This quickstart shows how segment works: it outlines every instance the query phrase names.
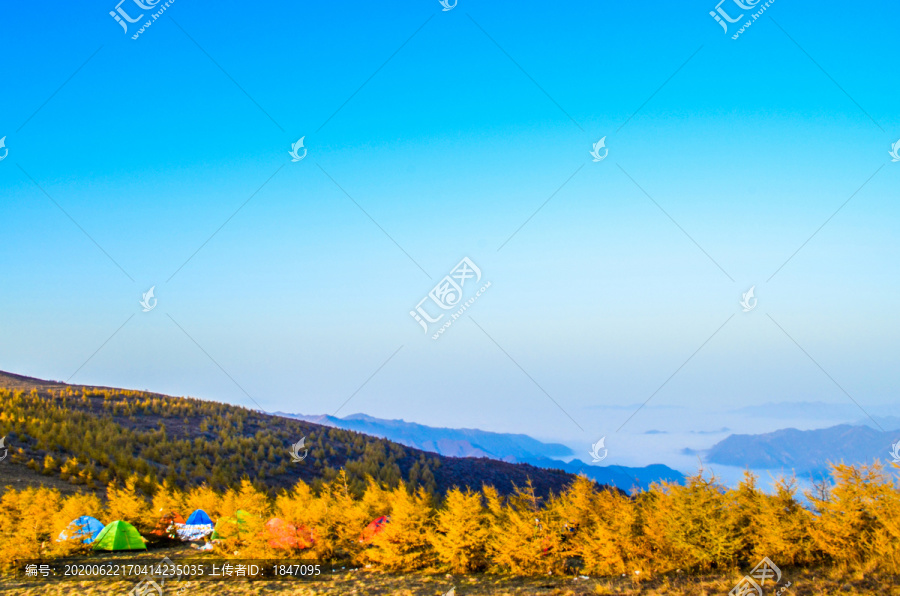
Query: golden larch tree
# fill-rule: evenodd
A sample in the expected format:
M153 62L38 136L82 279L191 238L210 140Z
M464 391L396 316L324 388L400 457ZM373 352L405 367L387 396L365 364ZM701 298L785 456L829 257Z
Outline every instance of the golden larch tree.
M464 492L456 487L447 492L442 508L435 517L435 526L430 536L430 540L439 561L454 573L466 573L482 569L486 563L486 546L489 533L489 522L481 493L472 492L468 489Z

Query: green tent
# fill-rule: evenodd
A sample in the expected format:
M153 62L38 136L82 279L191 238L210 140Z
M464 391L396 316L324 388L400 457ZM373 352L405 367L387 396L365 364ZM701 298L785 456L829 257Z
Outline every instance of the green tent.
M247 526L252 514L244 510L237 510L234 517L223 517L219 519L215 526L214 531L210 538L211 540L222 539L224 534L227 537L236 536L241 538L241 534L248 531Z
M104 527L96 537L93 548L95 550L121 551L124 550L146 550L145 542L133 525L123 521L114 521Z

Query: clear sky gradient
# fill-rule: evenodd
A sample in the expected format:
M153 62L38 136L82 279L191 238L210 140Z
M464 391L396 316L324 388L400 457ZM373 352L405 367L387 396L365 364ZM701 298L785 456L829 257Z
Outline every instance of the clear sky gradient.
M9 153L0 163L0 336L0 369L70 382L131 387L301 413L358 413L435 425L477 427L587 445L601 436L663 428L654 407L673 406L672 426L716 425L715 411L787 401L859 402L853 418L894 413L898 386L898 190L900 167L887 153L900 137L896 2L807 6L777 0L735 41L708 15L716 3L460 2L448 12L435 1L384 3L269 2L213 4L177 0L134 41L109 14L116 2L1 6L0 129ZM408 313L464 256L476 263L491 286L438 341L430 339ZM752 285L759 305L745 314L738 301ZM157 308L143 313L138 300L154 285ZM604 135L608 156L594 163L588 151ZM295 164L287 153L301 136L308 154ZM120 7L134 16L149 12L126 0ZM777 408L770 408L771 429L783 427ZM728 0L721 5L733 17L743 11Z

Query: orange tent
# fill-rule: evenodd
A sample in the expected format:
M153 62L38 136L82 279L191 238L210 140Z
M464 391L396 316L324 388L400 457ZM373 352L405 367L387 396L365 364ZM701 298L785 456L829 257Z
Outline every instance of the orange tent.
M173 511L161 517L152 533L157 536L164 536L168 535L174 537L175 534L176 524L185 524L184 518L176 512Z
M390 522L390 516L382 516L369 523L363 531L360 541L366 543L370 541L385 528L386 524Z
M272 518L264 525L269 538L268 545L273 548L280 549L302 549L309 548L314 542L314 535L313 531L303 525L298 528L291 524L280 518Z
M268 545L273 548L280 549L288 549L297 548L297 531L296 527L280 518L272 518L265 525L266 532L269 538Z

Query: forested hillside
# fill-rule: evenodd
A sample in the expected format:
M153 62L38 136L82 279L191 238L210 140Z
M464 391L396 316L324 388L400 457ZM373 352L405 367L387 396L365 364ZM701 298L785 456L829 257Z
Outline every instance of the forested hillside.
M336 477L339 470L346 469L350 487L356 495L364 491L367 476L391 488L401 482L439 494L454 486L492 485L504 495L531 480L538 494L561 490L572 478L563 472L483 459L442 457L359 433L266 414L228 404L131 390L65 385L0 372L0 437L4 436L11 455L3 465L25 464L34 471L88 487L105 487L110 480L122 481L137 473L140 485L148 489L163 481L187 488L205 485L224 491L247 478L259 489L272 494L301 480L315 487ZM301 462L292 462L289 449L304 436L308 456Z

